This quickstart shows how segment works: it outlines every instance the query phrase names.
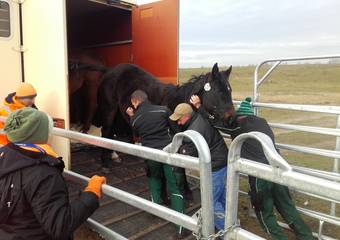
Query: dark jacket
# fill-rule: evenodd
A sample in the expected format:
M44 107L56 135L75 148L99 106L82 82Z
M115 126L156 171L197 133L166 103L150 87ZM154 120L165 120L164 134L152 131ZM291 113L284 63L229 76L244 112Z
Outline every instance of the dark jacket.
M270 137L275 145L275 140L273 132L265 119L255 116L245 116L243 117L237 117L230 122L230 124L225 124L225 128L220 128L220 130L226 133L231 135L232 140L238 136L244 133L248 133L254 131L260 132L265 134ZM241 157L259 162L266 164L270 164L266 158L263 150L261 144L257 140L253 139L247 139L244 143L241 150Z
M148 102L142 102L138 107L134 115L130 120L131 125L134 131L140 136L142 145L148 147L159 149L162 149L171 142L172 138L170 131L169 122L169 117L171 113L169 109L165 106L153 105Z
M0 240L18 240L22 239L41 240L52 239L65 240L72 239L73 232L81 224L97 209L99 205L97 197L92 192L83 192L79 198L71 203L69 201L67 187L62 175L63 161L45 154L24 150L13 144L10 143L0 149Z
M228 153L228 149L221 135L209 122L209 121L200 114L194 112L190 120L184 126L185 130L193 130L199 132L203 136L207 143L210 149L211 154L211 158L212 170L216 171L226 166L227 166ZM197 150L194 144L188 140L183 143L183 145L180 149L180 153L193 156L198 156Z

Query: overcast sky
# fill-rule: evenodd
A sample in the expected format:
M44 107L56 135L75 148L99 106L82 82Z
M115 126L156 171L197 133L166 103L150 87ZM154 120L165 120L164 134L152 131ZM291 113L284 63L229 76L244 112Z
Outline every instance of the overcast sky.
M180 0L180 67L190 67L211 66L214 62L218 62L222 65L242 65L255 64L262 60L269 58L319 55L340 54L340 0L287 0L281 1L269 0Z

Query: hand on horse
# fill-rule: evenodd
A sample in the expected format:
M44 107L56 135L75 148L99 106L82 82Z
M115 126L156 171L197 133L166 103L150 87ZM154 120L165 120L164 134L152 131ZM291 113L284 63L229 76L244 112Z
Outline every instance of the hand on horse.
M192 95L190 99L190 103L197 109L200 108L201 104L200 98L196 95Z
M132 117L134 114L134 109L132 107L128 107L126 111L127 115L130 117Z

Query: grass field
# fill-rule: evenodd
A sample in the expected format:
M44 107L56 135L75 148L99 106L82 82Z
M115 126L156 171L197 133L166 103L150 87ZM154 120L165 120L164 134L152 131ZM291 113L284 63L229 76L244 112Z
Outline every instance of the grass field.
M309 104L332 105L340 106L340 64L297 64L295 65L283 65L278 67L267 81L260 87L260 101L264 102ZM263 109L259 113L270 122L281 123L286 123L335 128L337 119L335 115L279 110ZM277 142L282 143L293 144L334 150L337 138L324 135L286 130L274 129ZM234 67L231 76L230 81L233 91L233 99L238 100L242 100L247 96L252 96L253 88L253 77L255 66L249 66L247 67ZM284 158L291 164L330 171L333 171L333 159L288 151L281 151ZM306 208L323 212L329 214L330 203L296 193L293 195L298 205ZM263 236L266 237L254 219L248 217L248 204L245 197L241 197L241 203L239 207L239 215L242 226ZM193 75L197 75L212 70L207 68L198 68L196 69L182 69L180 72L180 82L183 83ZM324 233L335 238L340 238L340 226L336 227L325 224ZM309 218L305 218L314 231L318 232L318 222ZM247 190L247 185L245 179L242 183L242 190ZM340 206L337 206L337 217L340 217ZM308 199L308 203L305 207L303 205ZM271 66L265 66L264 69L269 69ZM289 239L293 238L292 234ZM263 74L263 70L259 75Z

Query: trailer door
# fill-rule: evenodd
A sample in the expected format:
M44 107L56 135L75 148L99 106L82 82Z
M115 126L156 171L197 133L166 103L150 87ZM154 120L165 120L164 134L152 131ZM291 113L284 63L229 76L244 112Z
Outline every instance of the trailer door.
M21 77L21 64L20 41L20 30L19 9L19 5L13 1L9 0L0 0L0 87L0 102L2 103L3 99L7 94L15 91L15 90L22 80Z
M162 1L154 2L152 3L133 7L132 14L132 62L140 66L159 78L164 82L177 84L178 80L178 37L179 15L179 0L164 0Z
M66 10L65 4L65 0L52 1L40 0L23 1L22 7L23 19L23 39L25 51L24 56L25 81L31 83L36 87L38 94L36 101L38 108L50 114L52 117L64 120L67 130L69 126L69 118L67 62ZM69 141L63 138L53 137L50 142L60 156L64 158L66 165L68 165L69 153Z

